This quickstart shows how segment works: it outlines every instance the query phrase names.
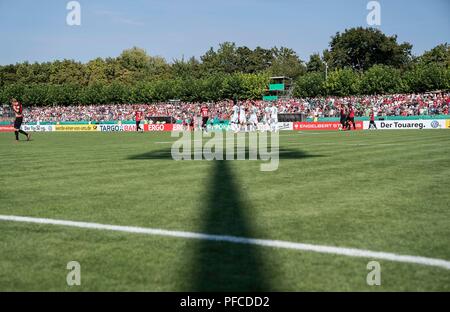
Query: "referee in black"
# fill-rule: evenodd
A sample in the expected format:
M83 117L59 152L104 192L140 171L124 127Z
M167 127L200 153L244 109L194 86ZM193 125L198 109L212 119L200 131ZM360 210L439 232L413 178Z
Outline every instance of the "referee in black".
M32 135L20 129L23 121L23 109L22 104L15 99L13 98L11 101L12 107L15 114L14 128L16 141L19 141L19 133L23 134L27 137L27 141L29 141Z

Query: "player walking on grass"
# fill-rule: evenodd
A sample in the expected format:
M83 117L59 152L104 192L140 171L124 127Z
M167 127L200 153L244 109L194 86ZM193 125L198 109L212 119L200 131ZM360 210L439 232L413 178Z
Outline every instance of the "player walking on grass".
M143 117L143 112L138 110L139 109L136 109L135 114L136 126L136 130L137 132L142 131L144 130L140 127L140 123Z
M207 124L209 117L209 110L207 106L205 105L204 104L201 108L202 125L201 126L203 131L207 132Z
M14 128L16 141L17 143L19 140L19 133L23 134L27 137L27 141L29 141L32 135L20 129L23 121L23 109L22 104L15 99L12 99L11 102L13 110L15 114Z
M377 128L377 127L375 123L375 115L373 109L370 114L370 119L369 130L372 129L372 125L376 130Z

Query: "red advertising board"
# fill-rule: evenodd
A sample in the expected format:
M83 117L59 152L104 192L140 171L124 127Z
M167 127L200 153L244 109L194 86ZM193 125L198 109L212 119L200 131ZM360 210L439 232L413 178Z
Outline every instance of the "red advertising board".
M156 132L169 131L173 131L182 130L182 125L180 124L145 124L144 127L144 131Z
M340 128L340 122L294 122L293 128L294 130L303 131L311 130L320 131L338 131ZM356 124L356 130L363 130L363 123L362 121L358 121L354 123ZM352 129L353 131L353 127L352 125Z
M10 125L0 125L0 132L12 132L14 131L14 127Z

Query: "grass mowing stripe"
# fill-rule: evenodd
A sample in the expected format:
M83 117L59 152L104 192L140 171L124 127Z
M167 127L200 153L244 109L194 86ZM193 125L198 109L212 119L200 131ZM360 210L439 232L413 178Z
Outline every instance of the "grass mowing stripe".
M20 216L0 215L0 220L7 221L66 226L89 229L103 230L162 236L213 241L255 245L261 246L296 250L339 255L353 257L358 257L376 259L438 267L450 270L450 261L425 257L406 255L400 255L392 253L382 252L351 248L317 245L276 240L258 239L233 236L223 235L215 235L199 233L167 230L129 226L123 226L84 222L26 217Z

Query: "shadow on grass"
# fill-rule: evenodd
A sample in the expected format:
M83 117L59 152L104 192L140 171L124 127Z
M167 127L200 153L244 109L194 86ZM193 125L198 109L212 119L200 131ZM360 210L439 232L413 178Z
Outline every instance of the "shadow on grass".
M180 271L180 278L186 281L187 291L205 292L212 291L269 291L273 289L270 283L272 273L272 269L264 263L264 249L256 246L199 240L194 243L193 248L187 251L187 264ZM200 218L201 222L198 232L207 234L228 235L246 237L262 237L261 233L256 233L252 226L252 207L241 192L230 168L230 163L226 161L213 161L207 184L203 201L200 205L201 214ZM127 157L131 160L172 160L171 148L154 151ZM279 159L304 159L312 157L324 157L320 155L311 155L300 150L279 148ZM246 148L246 159L248 159L249 150Z
M189 277L190 291L270 291L270 285L266 276L267 271L264 267L263 256L255 246L203 241L197 241L192 253ZM202 205L202 224L200 228L201 233L229 235L248 237L255 237L251 224L251 206L244 200L240 190L237 186L227 162L223 161L216 161L213 167L208 185L208 192Z
M164 149L148 152L127 157L128 160L173 160L171 153L171 148L166 148L168 149ZM279 160L286 159L299 159L317 157L326 157L323 155L310 154L301 150L280 148L279 151ZM249 150L247 147L245 150L245 159L249 160ZM194 160L194 152L191 152L191 159ZM260 160L259 154L257 159ZM225 154L224 155L224 159L226 159Z

